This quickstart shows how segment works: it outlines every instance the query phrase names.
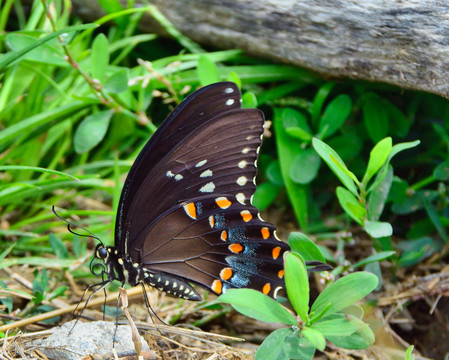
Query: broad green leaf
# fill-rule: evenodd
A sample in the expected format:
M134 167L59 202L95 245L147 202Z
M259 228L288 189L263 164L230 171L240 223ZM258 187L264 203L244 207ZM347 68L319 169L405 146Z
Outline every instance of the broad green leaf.
M95 38L92 45L91 63L92 73L92 77L97 80L101 83L103 83L105 76L106 71L109 64L109 48L108 50L109 43L107 37L103 33L99 33Z
M367 209L367 218L372 221L379 219L382 213L390 191L391 186L393 179L393 170L390 164L387 167L388 170L386 175L383 180L373 191L369 192L368 198Z
M327 308L326 316L335 313L344 309L360 300L376 288L378 281L376 276L367 272L357 272L346 275L327 287L317 298L311 307L311 311L318 315Z
M301 336L295 332L292 334L285 337L284 344L284 352L288 355L287 359L310 360L313 358L316 350L316 348L305 336ZM271 358L266 358L267 360L270 359L271 360Z
M346 213L354 220L361 225L363 225L363 222L366 215L366 209L362 206L354 195L343 187L337 187L336 193L340 204Z
M292 252L288 252L285 257L284 263L286 288L289 300L296 312L300 317L302 321L307 322L309 305L309 284L306 266L303 259L296 253Z
M312 104L311 115L311 120L314 127L318 127L318 121L321 115L323 105L333 88L335 87L336 83L334 82L327 82L318 89L320 90L317 91Z
M435 177L437 179L441 181L445 181L449 180L449 160L439 164L434 170L433 174Z
M408 149L418 146L420 144L420 140L416 140L411 142L401 143L397 144L392 147L388 160L388 162L397 154L402 151Z
M368 133L373 142L376 143L387 136L389 127L388 114L386 110L383 105L382 100L376 93L370 93L365 96L362 107L363 115L364 122Z
M258 106L257 99L254 93L252 92L245 92L242 96L242 108L255 108Z
M312 329L319 331L324 337L334 336L339 337L349 336L359 330L366 325L363 321L358 318L348 314L337 313L326 317L317 322L312 325Z
M289 325L296 325L297 321L294 316L290 313L280 304L273 299L265 295L258 291L251 289L231 289L218 297L218 301L219 301L231 304L236 310L247 316L266 322L280 322Z
M301 334L310 341L311 344L316 348L321 351L325 351L324 350L326 346L326 342L325 338L321 332L314 329L314 328L310 327L306 327L301 330Z
M128 88L128 69L120 69L107 78L103 86L105 90L111 93L116 94L120 93L127 90Z
M366 220L364 223L364 228L367 233L374 238L378 238L391 236L393 232L392 225L387 222L374 221L370 221Z
M352 104L352 100L348 95L344 94L340 94L330 102L325 111L320 121L319 126L318 133L318 137L321 138L329 137L342 127L345 121L351 112Z
M107 131L109 124L111 118L113 114L113 110L103 110L95 113L87 117L82 121L78 127L75 132L74 139L74 143L75 151L79 154L85 153L89 151L97 145L102 141Z
M397 253L394 251L383 251L367 257L353 264L352 267L353 268L361 267L373 262L378 262L394 256Z
M376 144L370 153L370 156L368 164L367 169L363 178L362 183L366 186L370 180L379 170L383 166L387 160L390 154L392 147L392 141L391 137L387 137Z
M288 238L288 242L292 250L297 252L301 255L305 262L317 260L318 261L325 262L325 259L321 252L315 243L311 240L304 234L299 232L291 232Z
M328 336L327 339L334 344L342 348L349 349L364 349L368 347L374 343L375 337L372 331L366 323L365 326L362 327L357 331L349 336L340 337L336 336Z
M282 175L279 161L272 161L267 167L265 173L266 176L268 180L274 184L281 186L284 186L284 181Z
M270 359L277 360L289 360L289 356L285 353L284 348L284 342L286 337L290 336L294 331L290 328L282 328L272 332L264 341L257 350L255 354L255 360L266 360Z
M292 137L299 139L301 141L305 142L309 142L313 137L313 135L303 129L299 127L289 127L285 129L286 133Z
M299 123L304 120L304 115L290 108L279 109L274 107L274 130L281 171L282 175L289 199L297 219L302 229L306 230L308 225L308 190L305 185L297 184L291 180L289 174L294 158L301 149L297 140L289 136L285 130L286 124L294 124L292 126Z
M388 114L390 121L390 129L389 134L393 135L397 135L397 136L402 138L406 137L409 133L411 122L402 112L402 111L388 100L384 98L382 102Z
M316 176L320 167L320 158L314 149L310 148L301 151L294 159L290 171L290 178L295 182L301 184L307 184L311 182Z
M402 241L396 245L399 247L397 248L403 251L399 260L398 264L402 267L411 266L416 264L427 258L436 252L441 251L440 241L428 236L423 236L423 237L416 239L406 241Z
M358 196L357 188L354 182L358 183L357 179L353 173L349 171L344 163L335 151L322 141L316 138L314 138L312 142L314 148L317 152L343 184L350 192L356 196Z
M427 198L424 202L424 207L432 223L435 227L439 234L446 243L448 242L448 236L446 232L446 229L441 222L439 213L435 205L431 203Z
M258 185L255 191L253 199L252 204L261 211L265 210L265 209L272 204L279 194L282 188L280 185L274 184L270 182L265 182Z
M242 87L241 80L237 73L233 72L230 72L225 80L233 82L238 86L236 87L240 88ZM257 102L260 103L260 100Z
M198 58L197 72L201 85L204 86L220 81L220 77L217 66L213 60L208 56L203 54Z

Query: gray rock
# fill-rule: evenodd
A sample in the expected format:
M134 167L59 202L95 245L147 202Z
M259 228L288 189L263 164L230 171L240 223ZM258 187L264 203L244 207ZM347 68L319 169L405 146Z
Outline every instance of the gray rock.
M89 355L106 356L112 356L113 340L116 325L112 322L99 321L95 322L78 323L74 327L75 319L56 329L50 337L42 341L38 348L51 360L75 360L82 359ZM131 327L127 325L120 325L117 329L115 348L120 357L136 354L131 336ZM141 335L142 347L142 351L149 351L148 345Z

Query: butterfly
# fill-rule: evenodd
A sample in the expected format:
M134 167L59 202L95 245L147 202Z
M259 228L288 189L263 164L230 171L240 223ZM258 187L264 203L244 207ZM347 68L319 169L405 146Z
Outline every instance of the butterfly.
M275 298L284 287L283 254L291 248L276 236L276 227L262 219L257 208L251 204L256 187L257 161L264 130L264 114L258 109L241 109L241 94L236 84L229 82L219 82L197 90L180 103L159 127L143 148L133 164L125 181L118 207L115 232L115 246L96 245L94 258L101 261L104 280L100 285L106 285L114 280L134 286L144 283L177 297L190 300L201 300L201 296L191 284L198 284L218 295L231 288L253 288Z

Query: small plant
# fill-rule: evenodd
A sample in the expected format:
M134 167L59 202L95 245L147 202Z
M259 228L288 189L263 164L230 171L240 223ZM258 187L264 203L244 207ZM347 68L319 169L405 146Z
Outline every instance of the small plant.
M262 293L249 289L231 289L217 299L230 304L238 311L247 316L266 322L279 322L289 326L279 329L271 333L258 349L255 356L255 360L272 359L298 359L305 360L312 359L317 349L321 351L325 349L327 340L342 348L351 349L365 349L374 342L374 334L366 323L362 321L364 309L354 304L363 298L377 287L378 281L376 276L367 272L356 272L341 278L328 286L317 298L309 309L309 285L306 265L303 257L296 252L288 252L285 257L285 281L287 294L289 301L297 315L295 316L279 303ZM314 245L310 240L306 246L305 257L319 253L318 248L313 249Z
M394 155L404 150L418 145L420 141L398 144L392 147L392 139L387 137L377 143L375 147L372 149L366 171L361 181L348 169L343 161L336 152L322 141L316 138L313 139L313 146L316 151L340 180L345 187L337 187L336 193L340 204L344 210L351 218L364 227L365 231L374 238L386 237L392 235L392 226L388 223L378 221L383 210L393 179L393 171L390 165L390 161Z

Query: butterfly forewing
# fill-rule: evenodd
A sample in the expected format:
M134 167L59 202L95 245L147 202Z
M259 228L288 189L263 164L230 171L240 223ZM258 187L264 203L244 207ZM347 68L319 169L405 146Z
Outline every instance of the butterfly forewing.
M175 109L159 127L144 147L136 159L127 176L122 192L117 213L115 234L116 244L123 253L125 249L126 230L130 227L129 218L132 214L129 208L141 188L142 184L151 174L154 167L163 159L166 154L204 123L224 112L240 108L241 93L235 84L231 82L221 82L201 88L189 96L179 105ZM148 221L154 220L149 218Z

